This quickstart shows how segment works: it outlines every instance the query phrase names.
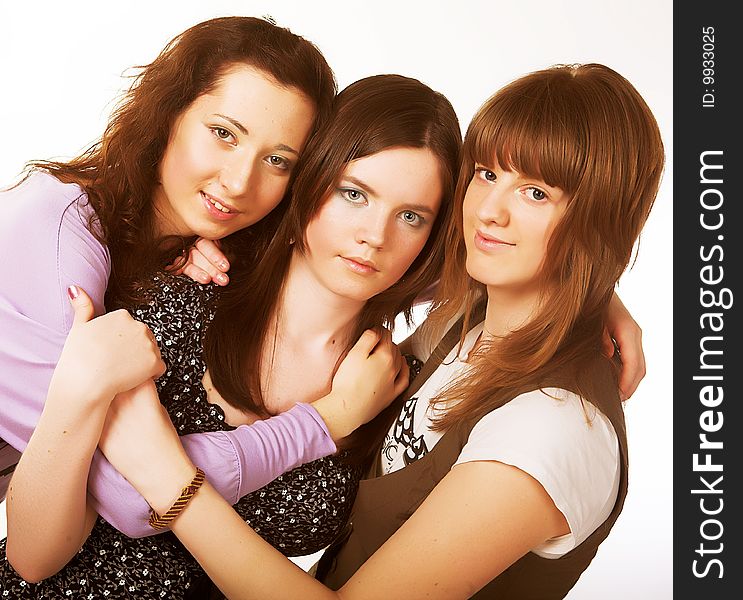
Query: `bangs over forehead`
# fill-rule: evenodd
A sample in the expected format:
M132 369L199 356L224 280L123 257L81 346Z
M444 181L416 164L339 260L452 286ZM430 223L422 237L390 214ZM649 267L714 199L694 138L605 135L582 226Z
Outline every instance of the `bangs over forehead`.
M577 189L586 165L586 157L589 152L589 135L585 117L587 99L584 94L576 93L576 87L582 87L569 66L534 73L503 88L488 100L473 118L465 140L464 152L466 159L488 166L498 166L505 170L518 172L528 177L540 179L550 186L558 187L571 196Z

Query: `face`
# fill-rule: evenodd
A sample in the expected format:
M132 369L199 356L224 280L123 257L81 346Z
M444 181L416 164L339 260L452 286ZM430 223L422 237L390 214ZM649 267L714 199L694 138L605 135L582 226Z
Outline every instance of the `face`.
M346 166L335 189L325 198L323 206L306 228L306 254L294 258L308 269L320 284L339 296L363 302L393 285L403 276L425 245L439 209L442 193L441 175L438 160L429 149L393 148L353 161Z
M309 133L315 113L313 103L297 89L282 87L264 72L245 66L238 66L229 70L212 91L197 98L175 121L160 167L160 182L154 198L160 234L196 235L210 239L219 239L256 222L265 216L279 203L285 192L290 176Z
M466 191L463 206L463 225L467 255L467 270L471 277L487 286L489 293L496 289L524 295L534 295L538 290L537 278L546 255L547 244L554 229L565 211L569 197L561 188L548 186L541 180L524 176L514 171L505 171L497 166L491 168L477 164L474 175Z

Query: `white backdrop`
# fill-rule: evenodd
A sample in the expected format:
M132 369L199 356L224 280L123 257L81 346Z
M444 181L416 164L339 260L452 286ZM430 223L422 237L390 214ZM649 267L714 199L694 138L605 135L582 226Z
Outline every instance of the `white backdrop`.
M449 97L464 129L478 106L499 87L524 73L556 63L601 62L624 74L642 93L658 119L666 144L667 166L660 194L642 238L638 261L620 282L619 293L644 330L648 375L626 407L631 451L630 489L623 514L590 567L567 598L571 600L636 598L658 600L671 598L672 506L672 404L671 369L672 335L672 154L672 0L510 0L462 0L455 2L333 0L329 1L182 1L72 2L11 0L0 3L0 186L12 183L28 159L73 156L101 134L116 95L126 82L120 77L129 67L149 63L170 38L192 24L211 17L235 14L259 16L267 14L318 45L335 71L340 88L365 75L394 72L417 77Z

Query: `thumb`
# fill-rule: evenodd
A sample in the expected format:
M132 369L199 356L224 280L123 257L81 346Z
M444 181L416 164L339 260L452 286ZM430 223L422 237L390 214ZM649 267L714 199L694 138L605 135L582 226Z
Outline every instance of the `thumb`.
M373 329L367 329L362 334L358 340L349 352L348 355L360 355L360 357L365 358L370 355L380 340L381 336L380 331Z
M603 352L606 357L611 358L614 354L615 348L614 343L609 333L608 329L605 326L602 333L602 348Z
M94 306L92 301L85 291L81 288L75 285L70 285L67 290L70 301L73 308L74 314L73 326L90 321L94 316Z

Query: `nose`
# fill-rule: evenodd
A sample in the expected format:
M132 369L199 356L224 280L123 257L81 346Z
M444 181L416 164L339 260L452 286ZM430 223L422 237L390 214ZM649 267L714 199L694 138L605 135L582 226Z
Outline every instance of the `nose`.
M242 196L250 190L254 182L257 170L255 166L255 161L253 157L247 157L236 154L231 160L223 165L220 174L220 183L230 197L237 197Z
M381 249L385 242L388 218L386 214L382 211L370 212L362 216L357 226L355 238L357 243L366 244L377 249Z
M484 223L492 223L499 226L506 226L510 220L509 201L509 195L508 190L496 184L485 195L481 197L475 211L477 218Z

